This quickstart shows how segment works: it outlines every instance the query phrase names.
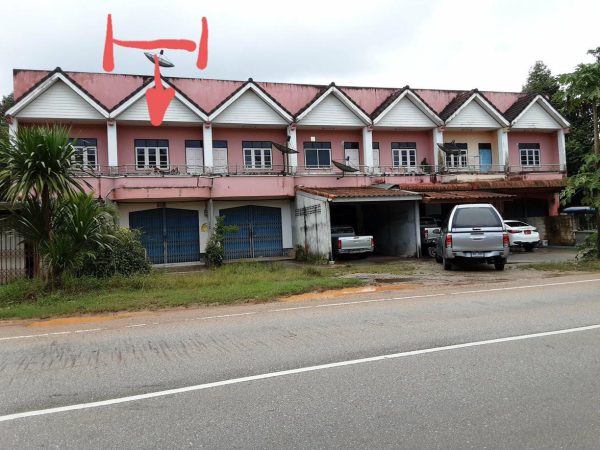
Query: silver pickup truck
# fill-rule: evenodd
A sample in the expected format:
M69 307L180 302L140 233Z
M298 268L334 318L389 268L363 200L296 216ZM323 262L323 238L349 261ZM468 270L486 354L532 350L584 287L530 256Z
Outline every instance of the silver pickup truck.
M357 236L354 230L351 226L332 226L331 229L332 251L334 258L339 255L356 254L364 258L374 251L374 241L373 236Z
M437 244L436 255L436 261L443 263L444 270L451 270L453 263L463 261L474 261L494 264L496 270L504 270L509 252L509 237L501 216L491 204L467 204L455 206L450 215L447 224L443 228Z

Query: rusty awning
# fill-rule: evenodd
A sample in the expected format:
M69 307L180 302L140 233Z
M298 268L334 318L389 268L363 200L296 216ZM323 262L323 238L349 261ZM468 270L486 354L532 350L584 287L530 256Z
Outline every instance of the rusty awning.
M492 201L499 200L504 201L513 199L517 196L508 194L485 191L475 191L471 190L469 191L444 191L422 192L424 203L455 203L459 202L466 203L473 203L485 201Z

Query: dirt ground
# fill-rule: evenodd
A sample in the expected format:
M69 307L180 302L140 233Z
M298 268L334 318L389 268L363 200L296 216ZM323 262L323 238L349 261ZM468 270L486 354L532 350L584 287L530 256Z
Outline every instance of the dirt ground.
M532 279L545 279L560 276L561 272L550 272L533 270L526 267L530 264L554 262L567 262L575 259L576 253L575 248L540 248L528 253L518 249L511 253L504 271L496 271L492 265L480 264L453 266L453 270L447 272L433 258L423 258L419 260L403 260L414 265L415 269L414 274L405 276L365 273L358 276L378 284L383 283L408 283L425 284L434 286L447 285L459 286L472 284L493 283ZM369 265L397 261L398 258L374 256L363 260L346 260L341 263L356 265Z

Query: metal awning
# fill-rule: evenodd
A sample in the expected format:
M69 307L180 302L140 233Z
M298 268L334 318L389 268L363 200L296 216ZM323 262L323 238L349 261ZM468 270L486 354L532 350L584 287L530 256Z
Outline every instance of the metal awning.
M499 200L504 201L513 199L517 196L513 195L486 191L436 191L432 192L422 192L424 203L455 203L460 202L473 203L483 201L488 201Z
M364 202L403 201L417 201L422 198L421 194L405 190L397 189L384 189L373 187L366 187L324 188L316 187L312 188L306 187L300 187L298 191L324 198L329 201L338 203L347 202Z

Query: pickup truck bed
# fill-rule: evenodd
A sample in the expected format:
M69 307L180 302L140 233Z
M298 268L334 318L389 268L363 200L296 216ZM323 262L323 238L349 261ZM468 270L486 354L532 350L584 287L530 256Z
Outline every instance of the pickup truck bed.
M374 251L374 243L373 236L357 236L352 227L348 226L333 226L331 230L332 248L333 256L353 254L357 254L362 256L366 256Z

